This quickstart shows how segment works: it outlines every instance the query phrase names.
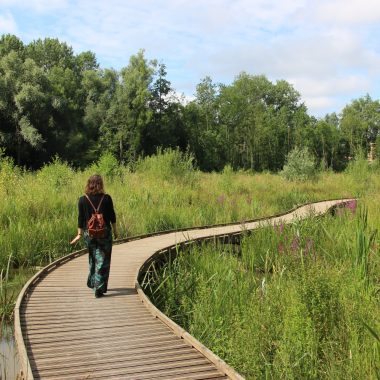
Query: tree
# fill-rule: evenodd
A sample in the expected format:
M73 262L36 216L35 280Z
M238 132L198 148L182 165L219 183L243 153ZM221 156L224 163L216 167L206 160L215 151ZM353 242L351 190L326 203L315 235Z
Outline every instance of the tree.
M9 153L15 157L18 165L25 163L25 158L30 151L28 148L32 148L35 150L40 150L44 142L46 141L41 130L41 123L46 122L46 108L48 108L49 99L46 95L49 85L47 79L42 70L37 67L34 61L28 58L23 61L23 53L19 54L17 50L14 50L0 58L0 87L2 95L0 101L0 107L1 133L3 144L5 144Z
M3 57L9 54L10 52L15 51L21 59L25 59L25 47L22 41L17 37L13 35L9 34L6 34L1 36L0 41L0 57Z
M281 174L285 178L290 181L303 181L311 179L316 176L316 166L315 159L306 147L296 147L286 156L286 163Z
M142 128L141 135L141 143L142 153L150 155L155 153L159 147L166 148L174 148L178 147L182 149L186 149L186 137L183 125L183 116L182 118L183 107L180 102L166 77L166 66L162 63L158 63L153 60L152 64L155 69L150 88L150 95L149 108L151 112L151 120Z
M186 105L183 116L189 148L194 155L198 164L201 169L206 171L219 170L223 169L226 163L226 145L223 141L225 135L224 126L219 123L219 107L220 85L214 84L211 78L207 76L196 86L196 99Z
M107 115L111 105L114 100L119 79L118 73L115 70L109 69L103 70L87 70L83 73L82 86L86 95L83 120L83 129L78 133L83 146L80 150L82 153L81 164L85 165L96 160L101 153L100 134L101 127L106 123ZM111 150L111 148L103 147L107 150Z
M370 143L374 143L379 134L380 124L380 102L377 100L372 100L368 93L366 96L353 101L343 109L341 117L340 126L344 137L348 140L350 148L350 155L353 157L358 150L363 150L368 151Z
M121 70L121 82L117 85L114 98L110 105L105 122L102 126L101 131L103 144L110 147L112 151L118 154L120 162L127 161L135 161L138 154L142 151L141 140L143 128L149 123L152 117L152 113L149 107L149 103L151 96L150 87L154 70L151 63L149 63L144 56L144 51L140 50L137 55L130 57L129 65Z
M279 81L275 84L271 83L265 76L253 76L246 73L241 73L230 86L223 86L220 95L220 123L224 126L228 161L236 168L240 167L255 170L280 170L284 162L285 156L294 145L297 131L303 128L308 121L306 108L300 101L300 94L288 83L284 81Z

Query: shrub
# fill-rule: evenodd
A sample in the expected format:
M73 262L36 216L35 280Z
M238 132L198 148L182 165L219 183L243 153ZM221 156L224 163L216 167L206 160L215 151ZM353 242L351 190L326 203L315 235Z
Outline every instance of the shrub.
M152 156L149 156L139 160L136 165L136 171L142 173L149 175L158 176L165 180L179 179L184 181L186 183L193 182L195 174L194 165L194 157L189 153L184 153L177 149L168 149L164 150L158 149L157 154Z
M98 173L105 177L107 180L111 180L112 181L115 177L119 177L121 174L121 169L117 160L112 153L108 152L106 152L99 158L98 162L90 167L90 170L94 172Z
M20 168L16 167L12 159L4 155L4 151L0 148L0 191L3 191L5 196L12 195L14 191L18 186L18 182L21 172Z
M72 168L65 162L61 161L57 155L51 163L44 165L37 173L37 178L44 183L50 187L51 189L58 190L62 188L71 184L75 174Z
M281 174L284 178L290 181L304 181L315 178L316 174L316 164L315 159L306 147L301 148L296 146L287 156L285 165Z

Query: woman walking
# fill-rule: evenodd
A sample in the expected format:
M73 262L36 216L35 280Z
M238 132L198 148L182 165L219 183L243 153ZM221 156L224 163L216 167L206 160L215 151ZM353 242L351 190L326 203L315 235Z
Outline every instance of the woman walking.
M78 242L83 235L89 254L89 273L87 283L88 287L94 289L96 299L102 296L107 292L108 281L111 261L112 241L112 232L117 239L116 217L111 196L105 193L103 181L101 175L92 175L88 180L85 190L85 194L79 198L78 207L78 235L69 243L73 245Z

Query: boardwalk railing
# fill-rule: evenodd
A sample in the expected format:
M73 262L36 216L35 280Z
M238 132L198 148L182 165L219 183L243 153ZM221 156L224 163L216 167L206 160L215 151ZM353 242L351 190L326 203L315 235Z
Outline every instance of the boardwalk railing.
M209 378L220 379L244 379L237 372L154 306L142 290L139 282L151 263L164 254L196 242L218 239L224 241L235 241L243 234L268 224L277 224L280 220L286 223L298 218L303 218L316 214L324 214L333 208L343 206L354 198L347 198L305 204L286 212L269 217L247 221L158 232L121 239L115 242L110 280L110 294L94 303L93 296L83 290L86 270L85 249L74 252L55 261L43 268L26 283L17 300L15 311L15 337L22 367L24 379L50 378L55 379L121 378L140 379L148 378L195 379ZM105 353L99 340L99 348L89 333L88 340L78 334L88 329L84 319L84 313L97 307L103 301L109 309L104 322L96 322L97 332L108 328L106 336L110 336L110 346L125 342L125 350L136 350L138 360L132 363L128 360L124 363L118 359L107 371L101 364L98 368L90 361L86 364L82 359L86 353L96 358ZM151 341L155 333L162 341L163 328L156 324L149 327L155 331L149 338L149 328L145 333L140 321L146 317L143 310L148 310L153 317L167 328L187 346L180 347L184 355L173 355L171 350L167 360L156 346L159 340ZM121 322L128 325L134 331L126 332L126 337L122 340L123 330L114 330L107 323L114 323L119 326ZM71 341L78 347L68 354L66 348ZM75 276L74 280L70 282L61 280L67 276ZM118 313L112 311L123 307L122 320ZM135 302L145 305L141 310ZM72 317L72 323L67 322L67 316ZM123 347L119 346L120 354L124 353ZM174 344L168 337L169 347ZM137 342L141 335L142 342ZM56 350L58 355L54 361Z

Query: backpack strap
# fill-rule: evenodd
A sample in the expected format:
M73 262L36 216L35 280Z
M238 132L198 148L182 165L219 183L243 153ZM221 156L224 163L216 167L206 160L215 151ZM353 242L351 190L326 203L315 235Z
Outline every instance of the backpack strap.
M87 194L85 194L85 196L88 200L95 212L96 213L98 213L99 210L105 195L104 193L99 203L98 208L95 208L95 207L91 201Z

